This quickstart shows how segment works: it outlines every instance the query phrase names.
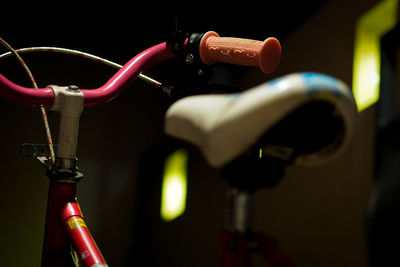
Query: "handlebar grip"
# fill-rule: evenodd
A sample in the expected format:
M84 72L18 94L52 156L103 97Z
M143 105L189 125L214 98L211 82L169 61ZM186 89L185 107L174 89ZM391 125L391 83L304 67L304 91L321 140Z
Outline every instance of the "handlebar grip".
M278 40L272 37L266 39L264 42L255 40L229 37L220 37L216 32L210 31L205 33L200 42L199 52L201 60L208 65L214 64L217 61L228 63L250 66L258 66L265 73L271 73L276 69L280 61L281 51L281 46Z

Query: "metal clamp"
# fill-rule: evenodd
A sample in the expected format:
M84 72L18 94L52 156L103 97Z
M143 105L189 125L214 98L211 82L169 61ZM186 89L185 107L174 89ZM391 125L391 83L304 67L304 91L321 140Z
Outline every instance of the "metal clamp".
M59 182L66 183L75 183L79 181L83 178L83 174L79 170L77 166L77 158L72 159L68 159L56 158L55 165L51 164L50 154L49 150L48 145L44 144L38 144L22 143L21 150L22 156L26 157L30 157L38 160L41 164L46 170L46 174L50 179L55 180ZM55 145L54 148L57 153L58 147L59 146Z
M76 183L82 179L83 177L83 173L79 171L79 170L77 166L77 159L66 159L56 158L55 165L46 172L47 176L51 179L61 183Z
M39 144L23 143L21 146L21 153L23 157L28 157L33 158L39 161L44 168L45 166L46 170L52 169L51 168L51 164L50 153L48 145L44 144ZM57 145L54 145L54 150L57 151L58 147Z

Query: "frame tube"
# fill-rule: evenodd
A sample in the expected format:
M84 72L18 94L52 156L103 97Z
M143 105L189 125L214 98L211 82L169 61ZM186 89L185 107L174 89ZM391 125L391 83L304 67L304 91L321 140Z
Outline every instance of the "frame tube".
M64 221L64 225L67 231L73 247L82 262L83 266L107 266L107 265L87 226L83 218L81 211L77 202L70 202L64 207L62 219Z
M90 232L84 221L82 213L76 199L76 183L60 183L56 181L50 180L48 204L46 220L44 244L43 243L42 267L53 266L74 266L73 259L71 253L71 248L74 248L80 259L83 266L107 266L107 265Z
M59 183L50 179L48 199L44 239L42 257L42 267L53 266L73 266L73 261L71 255L71 248L68 235L61 220L60 211L65 211L65 208L69 202L75 202L76 192L76 183Z

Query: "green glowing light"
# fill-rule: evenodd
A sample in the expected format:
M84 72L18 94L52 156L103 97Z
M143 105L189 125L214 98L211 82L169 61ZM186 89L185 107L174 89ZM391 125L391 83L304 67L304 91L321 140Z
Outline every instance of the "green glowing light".
M185 210L186 205L187 183L187 165L188 155L186 151L182 149L180 149L171 154L166 160L164 167L164 172L162 186L161 211L161 218L166 221L170 221L180 216Z
M382 36L396 25L397 21L397 12L398 0L383 0L359 18L356 28L353 68L353 91L359 112L367 108L376 102L379 98L380 74L380 63L381 59L380 48L380 40Z

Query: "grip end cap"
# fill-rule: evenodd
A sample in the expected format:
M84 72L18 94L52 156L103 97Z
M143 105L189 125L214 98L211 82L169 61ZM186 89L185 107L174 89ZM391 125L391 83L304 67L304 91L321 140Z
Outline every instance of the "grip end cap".
M267 74L272 73L278 66L280 61L281 55L281 47L280 43L276 38L272 37L265 39L262 48L260 52L258 62L259 60L259 66L262 71Z

